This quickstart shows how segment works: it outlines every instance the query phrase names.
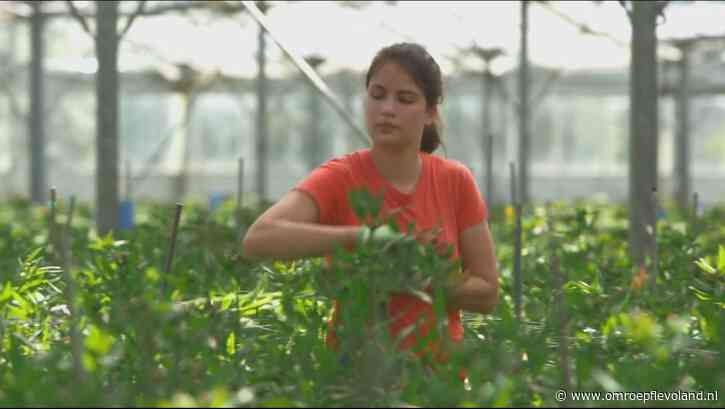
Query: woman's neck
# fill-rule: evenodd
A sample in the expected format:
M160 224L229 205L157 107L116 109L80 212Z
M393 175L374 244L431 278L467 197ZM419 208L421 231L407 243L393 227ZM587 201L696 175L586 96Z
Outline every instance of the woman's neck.
M373 162L379 174L390 183L401 190L412 190L416 184L422 168L422 162L419 156L419 150L409 150L395 151L373 146L370 150L370 154Z

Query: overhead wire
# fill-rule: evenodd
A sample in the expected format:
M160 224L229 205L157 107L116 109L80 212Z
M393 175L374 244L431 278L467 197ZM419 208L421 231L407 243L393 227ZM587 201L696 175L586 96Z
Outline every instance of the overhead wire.
M560 69L553 70L547 78L544 85L533 99L531 104L534 108L539 105L555 82L563 78L566 68L558 68ZM519 103L515 96L509 94L501 82L502 81L494 81L494 87L501 93L505 100L508 100L513 107L517 107ZM450 13L462 24L466 24L463 17L454 9L449 9ZM479 48L483 48L476 38L475 32L473 37L471 35L471 40L474 46ZM465 50L459 47L459 52L465 52Z
M549 2L533 1L533 4L539 5L544 9L555 15L564 21L577 28L581 35L586 35L599 36L611 40L613 43L622 48L629 48L629 44L626 42L616 37L609 33L602 31L593 30L588 24L582 23L558 9Z
M566 23L576 27L580 35L585 35L601 37L609 40L618 47L625 49L630 49L630 44L605 31L595 30L588 24L581 22L557 8L551 2L545 1L535 1L531 2L541 7L545 10L556 16ZM550 77L549 81L556 80L562 78L565 70L563 68ZM462 23L464 23L464 18L454 10L450 9L451 13ZM658 44L662 47L671 48L674 46L665 42ZM474 35L472 39L475 46L480 47ZM519 103L513 99L511 95L507 95L513 104ZM498 86L500 92L507 92L500 86ZM543 91L537 99L543 98ZM547 83L547 88L550 88L550 84Z
M624 49L628 49L632 46L627 42L622 40L609 33L602 31L593 30L588 24L582 23L558 9L549 2L547 1L539 1L537 0L532 2L538 5L560 18L564 21L578 28L581 35L589 35L598 36L609 39L616 45ZM673 45L666 41L660 41L657 46L670 49L676 48ZM630 10L625 9L626 13L630 13Z

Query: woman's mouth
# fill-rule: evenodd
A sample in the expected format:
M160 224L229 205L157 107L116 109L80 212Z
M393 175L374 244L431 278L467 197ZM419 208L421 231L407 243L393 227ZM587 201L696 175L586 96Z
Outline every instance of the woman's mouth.
M389 133L396 129L397 129L397 127L391 124L382 124L378 125L378 127L379 130L384 133Z

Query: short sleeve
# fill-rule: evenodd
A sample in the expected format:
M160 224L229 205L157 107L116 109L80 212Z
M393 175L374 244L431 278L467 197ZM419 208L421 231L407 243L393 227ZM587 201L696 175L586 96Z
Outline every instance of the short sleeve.
M458 229L459 234L469 227L480 223L486 220L488 216L488 211L487 206L480 193L476 185L475 179L469 169L460 163L457 169L458 186L457 199L457 207Z
M318 167L309 174L292 189L307 193L314 201L318 208L320 223L330 225L338 223L340 210L345 200L345 188L349 173L349 169L341 159L331 159Z

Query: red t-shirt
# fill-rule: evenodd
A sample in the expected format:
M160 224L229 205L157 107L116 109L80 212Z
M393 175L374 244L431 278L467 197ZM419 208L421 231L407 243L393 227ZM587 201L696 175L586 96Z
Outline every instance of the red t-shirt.
M374 165L369 149L363 149L328 161L314 170L294 188L310 195L318 207L320 224L330 225L361 225L347 201L347 192L365 186L373 195L385 191L383 209L389 210L405 207L396 217L399 229L406 232L409 222L414 221L418 231L430 229L440 222L442 231L438 239L453 246L453 258L459 258L459 237L466 228L483 222L487 217L487 207L480 195L471 172L459 162L420 152L419 156L422 160L422 170L414 191L409 194L402 193L381 177ZM432 305L412 295L399 293L392 295L388 305L388 313L392 321L389 328L392 337L396 337L401 330L417 323L420 318L424 317L417 331L412 332L403 339L400 348L404 350L416 345L418 336L424 337L436 323ZM464 338L459 310L448 309L448 334L452 342L460 342ZM334 323L338 306L335 302L333 318L328 325L327 344L334 344ZM430 342L423 352L428 351L437 357L437 343Z

